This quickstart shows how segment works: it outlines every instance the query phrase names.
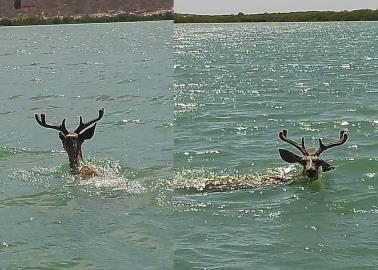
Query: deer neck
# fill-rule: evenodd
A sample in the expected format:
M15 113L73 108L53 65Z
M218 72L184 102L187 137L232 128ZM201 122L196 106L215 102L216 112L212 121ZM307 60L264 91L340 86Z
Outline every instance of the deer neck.
M81 168L84 164L81 149L79 149L77 153L77 155L71 156L69 156L69 163L71 172L75 175L79 174Z

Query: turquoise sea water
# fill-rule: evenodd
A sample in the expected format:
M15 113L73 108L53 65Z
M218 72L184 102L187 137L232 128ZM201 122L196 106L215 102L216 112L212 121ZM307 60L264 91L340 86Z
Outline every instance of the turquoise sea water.
M371 269L377 265L377 224L378 204L377 200L378 136L378 22L342 22L335 23L190 24L174 25L175 76L174 94L175 98L174 163L177 186L190 185L215 176L236 175L273 174L283 170L292 175L300 174L300 166L291 167L279 158L278 147L297 152L294 148L278 139L278 131L288 129L290 137L298 141L304 135L308 149L315 149L318 145L317 137L324 138L325 142L337 140L339 130L344 128L350 136L346 144L327 151L321 156L337 168L321 175L313 184L298 176L292 185L213 193L183 192L177 188L172 195L176 218L172 225L175 233L174 269Z
M372 269L378 264L376 235L378 207L376 196L378 155L378 55L378 26L377 22L228 24L174 25L170 22L128 23L18 27L0 27L0 269L329 269ZM69 174L68 160L55 131L37 126L33 114L44 111L49 122L58 122L66 117L68 127L76 127L80 114L86 119L94 118L101 107L105 107L105 115L98 123L94 138L83 144L84 158L102 173L101 177L78 183ZM285 127L290 137L297 140L304 135L308 149L316 149L319 136L326 142L335 141L341 128L350 135L346 144L325 152L322 157L337 169L323 174L312 184L300 176L300 167L287 164L278 156L278 148L297 151L277 138L277 133ZM227 176L276 174L285 171L297 180L291 185L209 193L181 190L181 186L197 185L208 179Z
M172 175L173 123L171 89L173 72L172 22L149 22L145 23L130 23L13 27L0 28L0 261L0 269L170 269L172 264L172 242L167 218L170 201L168 182ZM56 131L42 128L35 122L34 113L44 112L49 122L57 123L66 118L68 127L75 128L81 115L87 120L95 118L100 107L105 107L105 115L97 124L95 136L83 145L83 156L101 172L102 176L86 182L78 183L69 175L68 160Z

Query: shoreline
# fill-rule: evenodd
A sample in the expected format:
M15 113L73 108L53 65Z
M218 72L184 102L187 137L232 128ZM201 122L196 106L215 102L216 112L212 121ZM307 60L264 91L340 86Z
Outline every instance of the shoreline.
M174 14L174 23L236 23L259 22L323 22L346 21L378 21L378 10L362 9L363 10L343 11L309 11L297 12L275 13L251 14L245 14L241 12L237 14L219 15L208 15L186 14Z
M42 15L34 15L12 18L0 18L0 26L17 26L40 25L72 24L97 23L124 22L152 21L170 20L174 20L174 15L172 11L158 11L160 12L140 13L125 13L109 14L103 13L87 15L62 16L46 17Z

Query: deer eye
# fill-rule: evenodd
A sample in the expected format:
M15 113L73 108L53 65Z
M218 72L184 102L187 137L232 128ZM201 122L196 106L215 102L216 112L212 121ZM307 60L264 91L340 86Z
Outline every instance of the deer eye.
M317 159L319 160L315 160L314 163L319 166L321 165L321 160Z
M305 158L302 158L299 163L302 165L305 165L307 162Z

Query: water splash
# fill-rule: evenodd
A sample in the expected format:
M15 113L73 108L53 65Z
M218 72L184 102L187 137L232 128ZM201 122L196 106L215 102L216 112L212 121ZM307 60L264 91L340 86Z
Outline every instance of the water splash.
M54 188L62 186L63 180L69 177L68 170L68 166L60 165L48 167L34 167L28 170L17 170L13 172L8 176L11 181L15 181L28 182L36 186L42 186L46 188Z
M9 175L9 179L13 181L19 181L32 183L33 185L42 186L46 188L56 187L60 188L65 187L75 186L83 188L86 192L94 192L98 193L112 191L122 191L133 194L139 194L144 193L148 190L140 179L131 180L130 178L134 177L138 174L135 170L121 165L119 161L109 161L111 160L101 161L89 160L88 165L92 166L99 172L100 176L95 177L88 180L79 181L69 173L69 167L67 164L48 167L34 167L28 170L16 170Z
M147 190L143 183L138 180L132 180L123 175L123 171L127 171L135 176L137 172L133 172L132 169L127 168L121 165L119 161L111 161L109 160L100 162L96 162L93 160L88 161L88 165L92 166L98 171L100 175L83 181L78 181L71 176L71 182L75 185L83 187L94 188L98 190L124 191L128 193L135 194L141 194L146 192Z

